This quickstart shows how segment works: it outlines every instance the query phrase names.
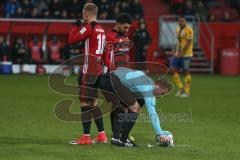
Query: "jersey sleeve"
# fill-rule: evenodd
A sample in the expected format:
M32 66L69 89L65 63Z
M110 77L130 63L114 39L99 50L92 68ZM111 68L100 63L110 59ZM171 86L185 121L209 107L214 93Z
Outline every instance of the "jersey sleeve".
M77 43L77 42L85 40L89 35L91 32L91 28L89 26L85 26L79 27L75 26L71 29L68 41L69 44Z
M179 34L178 36L180 29L179 27L176 27L176 28L175 32L178 39Z
M153 85L140 85L142 86L137 86L137 90L141 93L144 99L147 111L153 127L156 135L160 135L162 133L162 129L161 129L159 117L156 111L156 99L153 93L154 87L153 89Z
M162 129L161 129L159 117L156 111L156 99L153 95L153 97L146 97L144 98L148 114L150 119L156 135L160 135L162 133Z
M190 27L189 30L188 28L186 32L187 34L187 40L192 40L193 38L193 31Z

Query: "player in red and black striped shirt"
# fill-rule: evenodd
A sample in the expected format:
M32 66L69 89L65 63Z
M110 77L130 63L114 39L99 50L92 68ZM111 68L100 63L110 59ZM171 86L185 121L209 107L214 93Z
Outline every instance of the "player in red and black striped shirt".
M103 49L105 48L105 44L106 38L105 33L101 25L96 22L97 18L98 7L93 3L86 3L83 9L83 17L85 24L76 26L73 27L70 33L68 43L72 44L76 43L80 41L85 41L85 45L84 64L81 69L78 81L80 88L79 94L81 105L81 114L83 129L83 133L82 137L75 141L77 145L78 144L91 144L92 142L90 135L90 130L92 118L93 117L96 125L98 129L99 133L96 139L97 142L102 143L107 143L107 139L106 135L104 131L102 115L101 111L98 105L97 98L98 92L97 88L98 88L96 81L97 81L98 76L102 74L103 67L102 59Z
M106 36L106 46L104 51L103 58L104 62L108 69L108 73L109 72L119 67L126 67L128 66L129 56L130 58L129 52L133 44L129 39L127 34L132 22L132 18L129 14L125 13L120 13L116 20L116 23L112 31L107 33ZM111 121L112 133L113 131L113 138L117 138L114 135L118 135L119 130L119 126L116 126L115 119L116 114L118 111L117 106L113 106L112 111L110 115ZM108 95L103 94L108 102Z
M106 46L104 52L103 58L104 62L108 69L108 71L116 69L117 67L124 66L126 67L127 63L129 60L129 52L133 44L132 41L129 40L127 33L131 25L132 21L132 19L130 15L126 13L120 13L116 20L116 23L112 31L107 33L106 36Z

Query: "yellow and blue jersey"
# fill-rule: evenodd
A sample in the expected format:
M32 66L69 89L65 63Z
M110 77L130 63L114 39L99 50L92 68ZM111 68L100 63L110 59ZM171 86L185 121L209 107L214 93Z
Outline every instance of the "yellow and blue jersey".
M182 30L179 25L176 29L176 33L178 42L177 46L178 45L179 49L184 56L185 57L192 57L193 53L193 44L194 34L192 28L188 25L186 25ZM191 40L191 43L188 49L184 52L183 53L183 48L184 48L188 40Z

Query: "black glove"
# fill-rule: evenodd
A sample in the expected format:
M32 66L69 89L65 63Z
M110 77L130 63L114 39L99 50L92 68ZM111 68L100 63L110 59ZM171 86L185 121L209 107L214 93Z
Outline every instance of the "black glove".
M74 25L79 27L80 26L82 25L82 21L80 19L76 19L74 23L73 22Z

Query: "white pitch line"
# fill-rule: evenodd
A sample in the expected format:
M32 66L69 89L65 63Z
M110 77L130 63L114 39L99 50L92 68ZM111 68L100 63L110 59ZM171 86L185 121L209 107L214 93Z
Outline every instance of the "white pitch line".
M169 148L180 147L190 147L192 145L186 144L177 144L172 147ZM160 147L160 146L153 144L146 144L146 146L150 148L153 147ZM141 146L141 145L140 144L140 146Z

